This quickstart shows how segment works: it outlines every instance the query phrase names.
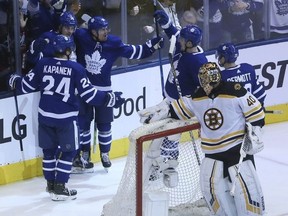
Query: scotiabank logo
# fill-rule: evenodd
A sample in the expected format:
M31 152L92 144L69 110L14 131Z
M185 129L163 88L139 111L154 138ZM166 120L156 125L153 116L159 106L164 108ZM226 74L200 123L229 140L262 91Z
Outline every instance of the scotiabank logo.
M126 98L125 102L120 108L116 109L114 109L114 118L116 119L120 117L121 115L130 116L135 112L139 112L138 111L143 109L146 108L146 87L143 87L143 89L142 94L137 97L136 99L130 98Z
M288 60L284 60L280 61L276 62L278 63L272 62L268 62L263 65L256 65L254 66L255 70L261 70L261 74L263 78L259 79L262 80L264 80L259 82L262 83L266 91L272 88L272 87L277 88L282 88L285 83L284 82L285 78L288 79L287 77L288 75L287 67L288 63Z

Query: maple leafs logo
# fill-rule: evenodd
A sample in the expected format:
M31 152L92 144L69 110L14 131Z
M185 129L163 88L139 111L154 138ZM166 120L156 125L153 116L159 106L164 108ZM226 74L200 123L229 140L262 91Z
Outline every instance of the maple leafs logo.
M93 75L94 74L101 74L101 70L105 63L106 63L106 59L101 59L101 55L100 55L99 51L96 50L92 55L91 58L89 55L85 55L86 69L87 71Z
M168 81L173 84L175 79L174 80L174 75L173 74L172 67L169 72L169 76ZM178 64L178 60L174 62L173 63L175 70L176 75L178 78L179 72L177 69Z

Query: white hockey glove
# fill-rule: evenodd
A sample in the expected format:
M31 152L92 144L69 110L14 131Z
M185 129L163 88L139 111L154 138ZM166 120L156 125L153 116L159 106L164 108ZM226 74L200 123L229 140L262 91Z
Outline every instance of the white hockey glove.
M9 79L8 83L12 91L13 90L15 89L15 84L17 79L21 79L21 76L20 76L16 74L11 74L9 78Z
M149 107L145 109L138 111L138 115L140 116L140 122L145 124L149 124L150 122L154 122L163 119L168 118L170 114L170 106L169 108L170 102L167 101L169 100L164 99L162 102L155 106Z
M55 2L55 0L51 2L53 7L55 10L59 10L63 9L64 1L65 0L56 0Z
M245 142L243 147L246 154L252 155L257 153L263 150L264 149L263 136L263 131L261 127L259 126L252 126L251 123L247 122L246 123L246 132L247 134Z

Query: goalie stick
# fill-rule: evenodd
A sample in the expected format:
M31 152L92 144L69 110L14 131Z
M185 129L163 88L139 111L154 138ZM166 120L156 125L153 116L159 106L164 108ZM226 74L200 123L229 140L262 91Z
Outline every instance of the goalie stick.
M174 65L173 58L176 44L176 40L177 40L175 35L172 35L170 39L169 54L169 60L172 72L174 77L175 83L179 96L179 98L182 97L182 93L178 78L177 77L176 71ZM194 136L192 132L193 131L189 131L190 136L192 140L194 152L195 152L196 157L199 167L201 164L201 162L199 154L197 148Z
M270 114L283 114L283 111L281 110L264 110L265 113Z
M246 156L245 148L246 148L245 142L248 140L247 128L246 127L246 132L243 138L243 139L240 150L240 158L238 164L238 166L235 178L233 182L232 181L232 186L230 191L230 195L233 196L234 196L235 192L236 184L236 178L239 178L241 165L243 161L243 160Z

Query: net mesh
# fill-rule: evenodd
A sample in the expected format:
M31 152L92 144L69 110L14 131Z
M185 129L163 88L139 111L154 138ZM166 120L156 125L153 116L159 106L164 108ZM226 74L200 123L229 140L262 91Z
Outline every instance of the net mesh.
M179 215L183 216L188 215L209 215L205 203L202 199L202 195L200 189L200 169L199 162L204 156L200 148L200 141L198 138L198 127L191 131L187 126L196 125L196 120L185 121L181 121L170 119L166 119L160 121L144 125L132 131L129 136L130 146L124 170L116 195L103 207L102 216L136 216L137 195L136 188L137 176L141 170L143 174L142 187L139 194L143 197L144 193L164 191L169 193L169 216L174 215ZM167 140L179 142L179 145L174 145L172 150L169 155L161 156L161 160L166 161L176 156L178 163L177 169L179 182L176 187L170 188L165 186L163 182L163 175L161 171L155 169L152 165L151 152L160 152L167 149L165 143ZM142 145L142 152L137 155L136 150L137 141L140 137L144 137L156 133L158 137L140 143L137 145ZM187 128L186 132L179 133L172 130L180 127ZM137 164L137 158L141 153L143 159L141 164ZM195 151L197 152L199 158L197 159ZM162 133L158 136L159 131ZM140 165L142 168L138 169Z

